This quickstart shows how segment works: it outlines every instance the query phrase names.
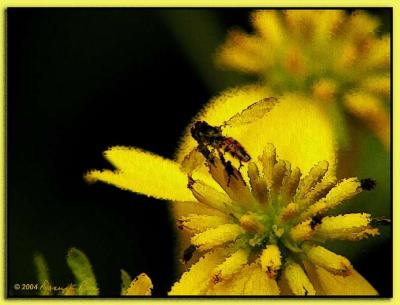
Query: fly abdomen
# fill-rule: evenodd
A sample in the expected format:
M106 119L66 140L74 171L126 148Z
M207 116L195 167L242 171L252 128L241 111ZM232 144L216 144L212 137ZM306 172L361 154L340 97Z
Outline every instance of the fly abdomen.
M233 157L239 160L239 161L246 162L250 161L251 159L250 155L246 152L244 148L239 142L234 139L230 137L225 139L223 148L225 152L229 152L232 156Z

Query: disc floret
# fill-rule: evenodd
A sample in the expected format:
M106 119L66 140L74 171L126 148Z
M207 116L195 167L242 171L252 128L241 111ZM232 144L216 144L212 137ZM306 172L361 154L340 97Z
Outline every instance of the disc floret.
M331 251L322 246L323 242L329 239L356 240L379 234L378 229L371 226L371 215L364 213L357 213L334 216L326 216L327 211L360 193L366 183L354 178L350 178L339 181L329 172L329 165L327 161L321 161L312 168L307 175L303 176L298 168L291 168L290 162L277 159L275 147L268 143L258 161L248 163L245 169L240 170L230 164L229 172L226 168L226 160L216 157L207 166L212 177L222 189L218 190L199 180L189 178L188 186L199 203L208 207L209 214L190 214L179 219L179 228L187 230L191 233L191 246L206 257L217 256L207 277L209 278L202 293L217 294L223 293L229 287L229 292L234 292L234 286L243 276L241 270L248 269L261 271L268 286L277 294L314 295L317 291L309 275L311 268L322 268L332 274L344 277L351 275L353 271L352 265L346 258ZM171 294L179 294L181 287L178 281L171 290Z

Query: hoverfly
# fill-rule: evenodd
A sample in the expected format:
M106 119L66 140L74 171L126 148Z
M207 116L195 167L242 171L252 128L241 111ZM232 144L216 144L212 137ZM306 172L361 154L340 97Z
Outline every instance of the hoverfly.
M214 152L217 151L221 160L225 165L228 171L232 165L224 159L223 154L228 153L235 159L239 161L240 166L242 166L242 162L247 162L251 160L251 156L247 152L243 146L236 140L223 134L223 129L229 126L238 126L250 123L262 118L267 113L276 105L278 101L277 98L272 97L268 97L254 103L249 106L240 112L236 114L219 126L212 126L204 121L195 121L190 130L192 137L199 145L186 156L182 163L182 169L189 174L204 161L202 157L212 164L214 163Z

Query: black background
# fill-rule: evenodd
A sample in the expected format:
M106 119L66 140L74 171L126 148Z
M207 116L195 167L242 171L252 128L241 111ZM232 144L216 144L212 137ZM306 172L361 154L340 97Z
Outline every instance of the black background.
M190 26L191 18L204 13L212 14L222 30L214 37L216 42L222 42L229 28L235 25L250 31L247 9L193 10L117 9L21 9L7 9L7 134L8 294L22 296L23 292L16 293L13 289L14 283L33 283L37 282L32 258L36 251L42 252L49 264L51 279L55 285L65 286L74 280L64 258L70 247L77 247L86 253L93 265L102 296L117 296L120 291L120 268L125 269L133 277L145 271L154 282L154 296L164 295L175 281L173 224L168 214L167 202L150 199L100 183L88 186L82 176L89 169L111 168L101 153L109 147L116 145L135 146L172 159L182 132L191 119L209 99L225 86L234 85L238 81L228 73L216 69L210 72L215 78L215 82L205 81L180 43L168 20L175 17L182 27ZM384 296L391 293L390 267L369 271L368 262L361 259L356 267ZM192 45L202 44L202 28L191 34ZM198 58L207 67L212 66L213 49L208 57ZM222 85L218 78L231 79Z

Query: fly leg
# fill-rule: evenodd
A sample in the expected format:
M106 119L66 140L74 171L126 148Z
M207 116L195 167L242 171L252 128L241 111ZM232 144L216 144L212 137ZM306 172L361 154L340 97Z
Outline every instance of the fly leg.
M207 145L200 143L198 147L199 152L203 155L205 159L213 165L214 165L215 160L214 159L213 152L208 149Z
M235 178L239 178L237 177L236 177L234 169L231 162L230 161L226 161L223 155L219 150L219 156L222 163L228 176L227 186L229 186L231 177L234 176Z

